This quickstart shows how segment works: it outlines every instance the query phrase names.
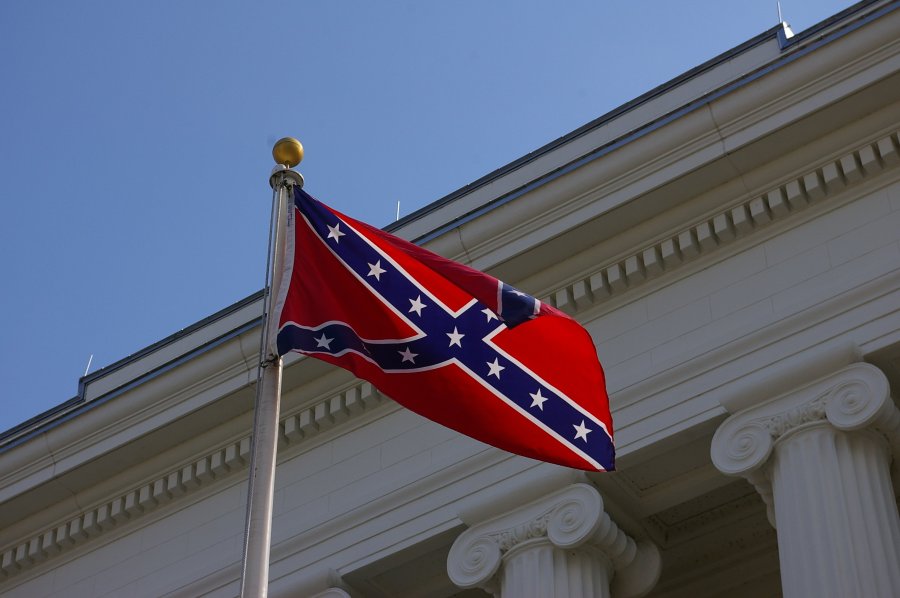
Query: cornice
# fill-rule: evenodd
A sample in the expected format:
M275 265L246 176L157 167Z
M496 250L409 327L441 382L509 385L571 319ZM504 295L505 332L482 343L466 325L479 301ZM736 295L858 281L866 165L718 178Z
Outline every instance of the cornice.
M0 439L0 453L5 455L41 435L53 434L61 426L87 411L95 408L125 393L150 383L156 383L188 360L193 364L208 364L213 368L222 367L223 346L239 349L240 353L239 361L246 362L255 360L255 351L247 351L241 340L259 324L261 291L121 360L83 377L79 382L78 396L55 408L3 433ZM223 357L226 361L234 357L226 350ZM198 378L205 379L208 373L204 371Z
M230 342L221 344L190 361L191 367L173 369L150 380L137 382L123 395L99 398L93 403L87 403L91 413L60 422L3 453L4 469L0 486L0 502L4 502L23 492L34 488L50 478L64 475L179 418L201 409L217 399L245 388L252 382L255 371L248 362L245 347L249 342L246 337L250 332L245 331ZM226 418L229 414L220 408L218 415Z
M162 506L178 501L182 501L229 479L248 468L252 437L248 434L230 441L182 466L165 472L123 493L118 493L79 513L5 547L0 547L0 583L13 576L114 529L134 524ZM296 451L290 449L334 427L352 416L357 416L382 404L383 398L368 382L362 382L313 402L280 420L281 442L282 450L279 455L280 460L291 458Z
M755 156L798 148L812 141L835 122L821 115L835 105L896 76L896 23L900 16L893 9L884 11L869 24L865 34L858 34L856 26L830 32L822 39L808 40L760 63L732 65L731 78L704 90L702 81L695 81L696 90L670 94L687 103L671 105L670 111L646 121L629 114L603 135L606 125L587 136L555 147L545 159L553 164L528 163L481 188L460 195L436 211L430 209L421 222L406 222L397 232L428 241L429 246L452 259L471 260L472 265L483 270L516 258L527 235L532 247L624 205L655 188L644 186L666 177L673 180L724 159L741 174L759 165L759 161L731 158L760 142L768 148ZM819 118L815 126L794 127L794 135L772 143L773 133L810 118ZM868 108L857 106L854 119L872 112L872 98L867 99ZM890 88L874 94L881 103L891 101ZM518 243L500 244L499 237L513 233ZM492 217L488 212L502 206L502 216ZM847 105L834 116L848 119ZM472 210L460 219L457 210ZM582 196L592 197L585 204Z
M851 187L872 179L900 165L900 142L896 131L819 165L774 187L693 223L673 235L658 239L612 262L608 262L562 287L545 293L542 300L572 315L576 315L618 297L640 285L664 276L697 258L709 256L730 244L750 238L771 225L782 221Z

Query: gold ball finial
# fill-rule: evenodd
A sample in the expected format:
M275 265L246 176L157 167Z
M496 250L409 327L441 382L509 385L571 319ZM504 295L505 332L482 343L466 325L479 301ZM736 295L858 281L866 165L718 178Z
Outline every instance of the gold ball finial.
M277 141L273 147L272 154L274 159L277 164L282 164L290 168L292 168L301 162L303 158L304 152L302 144L296 139L291 137L286 137Z

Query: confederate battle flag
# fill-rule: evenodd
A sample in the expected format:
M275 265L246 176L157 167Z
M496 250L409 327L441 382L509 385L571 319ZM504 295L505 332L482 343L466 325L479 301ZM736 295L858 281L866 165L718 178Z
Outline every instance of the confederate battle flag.
M294 350L347 369L408 409L461 433L515 454L576 468L595 471L614 470L613 429L602 370L590 335L571 317L490 276L444 258L330 209L295 186L287 223L285 266L276 313L278 324L277 347L280 355Z

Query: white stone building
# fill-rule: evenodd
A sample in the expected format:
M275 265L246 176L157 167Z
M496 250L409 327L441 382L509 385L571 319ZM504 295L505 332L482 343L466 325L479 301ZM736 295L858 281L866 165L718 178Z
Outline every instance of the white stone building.
M288 358L285 374L271 565L270 596L443 597L522 597L891 596L900 596L900 520L898 516L900 412L888 389L900 387L900 1L865 1L796 36L774 28L399 222L395 232L494 275L571 313L590 330L607 373L616 430L619 472L590 475L512 456L437 426L401 408L348 374L312 359ZM257 294L83 380L78 397L0 436L0 594L10 597L234 596L238 593L261 299Z

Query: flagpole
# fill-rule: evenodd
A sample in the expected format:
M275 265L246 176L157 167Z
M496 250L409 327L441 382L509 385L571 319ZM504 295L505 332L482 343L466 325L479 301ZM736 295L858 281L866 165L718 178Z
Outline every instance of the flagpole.
M279 416L282 370L282 360L275 349L274 342L278 322L273 317L279 293L283 268L286 213L289 208L289 193L294 185L303 186L303 176L291 169L303 159L303 147L297 139L283 138L276 143L272 152L276 163L269 180L274 192L270 229L260 353L260 371L257 381L257 390L252 437L253 443L251 458L242 567L241 598L263 598L267 596L274 486L279 430Z

